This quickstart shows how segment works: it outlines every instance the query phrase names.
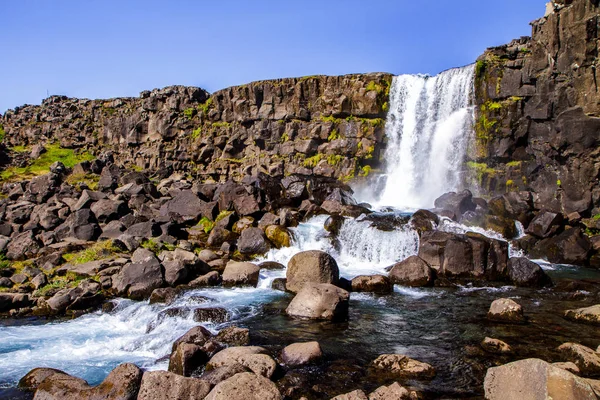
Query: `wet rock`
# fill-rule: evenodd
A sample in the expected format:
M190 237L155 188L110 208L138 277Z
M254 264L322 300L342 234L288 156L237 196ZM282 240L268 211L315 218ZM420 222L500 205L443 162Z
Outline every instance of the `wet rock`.
M63 375L68 377L69 375L60 370L49 368L35 368L29 372L23 377L19 380L18 387L21 389L34 392L40 384L47 378L50 376L57 374Z
M489 320L501 322L516 323L521 323L525 321L525 316L524 318L522 307L517 303L511 299L501 298L493 301L488 312L487 317Z
M285 292L286 290L286 279L284 278L276 278L272 281L271 285L271 289Z
M307 342L305 343L295 343L285 347L282 351L281 356L284 363L289 366L299 366L313 363L321 359L323 355L321 348L318 342Z
M243 254L261 255L265 253L269 250L270 246L264 233L260 228L248 228L243 231L237 243L238 250Z
M526 233L533 235L539 238L546 238L551 236L555 234L562 226L563 222L563 218L562 214L556 213L551 212L546 210L541 210L538 214L530 223L527 228Z
M252 373L239 373L215 386L204 400L281 400L283 398L276 385L268 379Z
M427 262L417 256L412 256L392 266L388 276L392 283L401 285L418 287L425 286L432 286L434 279L434 272L427 263Z
M575 322L579 322L594 325L600 325L600 304L589 307L571 310L567 310L564 317Z
M261 269L272 270L281 270L286 269L284 265L280 263L272 261L267 261L260 263L259 266Z
M435 200L434 204L436 208L453 212L456 216L460 216L468 211L474 211L477 207L473 200L472 194L469 190L465 190L458 193L452 192L446 193L441 196Z
M211 308L199 308L194 310L194 320L197 322L206 322L221 323L225 322L229 319L229 315L226 309L222 308L215 307Z
M143 372L135 365L126 363L120 365L113 369L103 382L97 386L91 387L82 379L75 378L65 374L55 374L48 377L40 383L35 393L34 400L91 400L100 399L123 400L135 400L139 390Z
M209 383L203 380L192 378L187 378L170 372L162 371L149 371L144 373L139 391L138 400L190 400L203 399L210 392L211 386Z
M435 369L430 365L410 358L404 355L398 354L383 354L372 362L372 367L384 373L410 378L416 378L420 379L431 378L435 376Z
M434 213L430 211L421 209L415 212L411 217L409 224L419 233L427 231L432 231L436 227L439 222L439 217Z
M240 328L236 326L231 326L221 330L214 339L221 343L223 343L229 346L243 346L249 344L249 330L246 328Z
M369 400L369 399L365 393L361 390L356 390L351 392L333 397L331 400Z
M589 384L582 379L564 370L539 359L526 359L488 369L484 382L485 398L491 400L517 400L530 399L534 400L557 399L568 399L595 400L595 395Z
M513 257L509 259L508 268L508 273L511 280L516 286L539 287L550 285L552 281L539 265L524 257Z
M507 354L512 353L511 347L506 343L498 339L495 339L487 337L481 342L481 347L487 352L495 354Z
M287 229L279 225L268 225L265 230L265 234L268 240L277 248L290 247L291 243L291 235Z
M224 366L236 364L240 364L250 369L257 374L269 378L272 376L276 368L276 362L267 354L265 348L254 346L243 346L241 347L229 347L215 354L210 360L207 365L207 370L218 368Z
M287 290L296 293L300 291L305 284L310 283L320 283L337 284L339 279L339 270L335 259L325 252L315 250L311 251L306 251L298 253L292 257L288 264L286 275L286 286Z
M584 376L600 376L600 354L596 352L592 349L576 343L565 343L558 347L558 349L566 360L573 362Z
M120 273L112 278L113 284L113 290L119 295L126 295L131 298L136 299L143 299L149 297L154 289L159 288L165 285L163 274L163 269L157 258L150 251L140 248L134 252L132 263L125 265Z
M256 264L245 262L229 262L225 268L222 277L223 286L256 286L258 282L260 269Z
M221 382L226 380L239 373L248 372L252 372L249 368L237 363L233 363L235 364L226 365L206 372L201 376L201 380L208 382L211 386L215 386Z
M173 343L172 352L176 350L177 346L181 343L185 343L194 344L198 346L202 346L209 340L214 336L207 329L202 326L197 326L192 328L179 338Z
M361 275L363 276L358 276L352 279L351 284L351 288L353 292L364 292L385 293L389 293L393 291L393 286L391 282L387 277L380 275Z
M293 317L313 319L334 320L344 320L348 318L349 293L348 292L333 285L325 283L320 284L308 283L302 288L290 303L286 310L287 314Z
M530 253L535 257L546 257L551 263L581 265L586 265L588 261L591 245L590 241L580 228L570 228L556 236L537 242L535 246Z
M338 214L333 214L326 219L324 225L324 229L328 232L334 235L337 235L342 226L344 222L344 217Z
M193 288L202 287L209 287L218 285L221 281L221 277L217 271L212 271L195 279L188 283L188 286Z
M183 376L188 377L203 367L208 360L208 356L204 350L199 346L195 344L183 342L180 342L170 356L168 371Z
M153 290L150 296L149 303L150 304L162 303L168 305L174 302L177 297L179 293L179 290L172 288L159 288Z
M369 395L368 400L388 400L392 399L399 400L415 400L420 399L416 392L410 391L396 382L388 386L382 386L377 389Z

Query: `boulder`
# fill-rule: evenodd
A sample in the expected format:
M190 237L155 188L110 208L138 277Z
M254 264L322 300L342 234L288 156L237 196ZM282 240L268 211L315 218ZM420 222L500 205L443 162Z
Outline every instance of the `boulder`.
M201 377L202 380L208 382L211 386L215 386L221 382L226 380L239 373L248 372L252 372L250 369L240 364L234 363L234 364L222 366L212 370L204 372Z
M35 393L34 400L93 400L100 399L123 400L135 400L139 390L143 372L135 365L126 363L118 366L112 370L102 383L95 387L91 387L83 380L64 374L57 374L51 375L40 383Z
M256 374L246 372L237 374L215 386L204 400L282 400L283 398L276 385L268 379Z
M291 243L291 237L290 233L286 228L279 225L268 225L265 230L265 234L268 240L277 248L290 247Z
M102 232L97 222L96 218L90 209L82 209L74 212L68 216L63 224L56 228L55 233L58 240L63 241L68 238L86 241L92 241L97 239Z
M299 252L292 257L288 264L286 275L287 280L286 285L287 290L295 293L299 292L306 283L318 283L337 284L339 279L339 270L335 259L328 254L318 250Z
M91 205L90 209L94 214L99 223L107 223L111 221L116 220L123 216L129 212L129 210L126 203L122 201L117 201L109 199L103 199L96 202Z
M83 280L77 287L64 289L59 291L46 301L46 306L54 313L61 313L67 310L83 310L98 306L104 301L104 296L100 293L101 285L95 281L89 280Z
M217 271L212 271L199 277L189 282L188 286L193 288L202 287L206 287L215 286L221 283L221 277Z
M566 360L574 363L578 368L582 375L587 376L600 376L600 354L588 347L575 343L565 343L558 347L558 349Z
M430 211L421 209L415 212L411 217L409 224L419 233L427 231L432 231L436 227L439 222L439 217L434 213Z
M392 266L388 276L392 283L407 286L413 286L417 287L422 286L429 286L433 284L434 280L434 272L426 261L417 256L412 256Z
M333 214L328 217L325 221L324 225L324 229L328 232L334 235L338 234L345 220L346 219L342 216L338 214Z
M168 305L174 302L179 294L179 290L172 288L159 288L153 290L150 296L149 304L155 304L160 303Z
M435 377L435 369L430 365L410 358L404 355L398 354L383 354L373 361L371 365L373 368L383 373L409 378L414 378L421 379L425 378L429 379Z
M539 238L546 238L551 236L555 234L562 226L564 220L562 214L556 213L551 212L546 210L541 210L538 214L530 223L525 232Z
M166 202L160 207L160 216L180 216L185 221L198 221L202 216L211 220L215 218L216 203L212 202L206 202L202 200L191 190L181 190L172 199Z
M594 325L600 325L600 304L578 309L570 310L565 311L565 318L573 321L578 322Z
M216 335L215 340L221 343L223 343L229 346L243 346L249 344L249 330L246 328L240 328L236 326L230 326L223 329Z
M522 307L517 303L511 299L501 298L493 301L488 312L487 317L490 320L499 322L516 323L521 323L525 321Z
M473 211L478 207L473 201L473 197L471 192L467 190L458 193L452 192L446 193L441 196L435 200L434 205L438 209L451 211L453 213L457 216L459 216L469 211Z
M34 392L41 383L47 378L52 375L59 374L64 376L69 377L69 375L62 371L56 369L48 368L35 368L29 372L23 377L19 380L18 387L23 390Z
M233 364L240 364L248 368L257 374L267 378L271 378L277 366L276 362L267 354L264 348L256 346L242 346L240 347L229 347L215 354L207 364L206 368L209 370Z
M500 340L487 337L481 342L481 347L487 352L495 354L507 354L512 353L511 347L506 343Z
M170 357L168 371L180 375L187 377L192 376L192 374L202 368L208 360L208 356L204 350L199 346L195 344L183 342L179 342Z
M382 275L361 275L363 276L358 276L352 279L351 283L351 287L353 292L364 292L385 293L389 293L393 291L393 286L390 280L386 277Z
M223 286L256 286L258 282L260 269L256 264L245 262L229 262L225 268L222 276Z
M7 312L11 310L16 309L27 307L30 307L33 303L28 294L24 294L12 293L0 293L0 312Z
M113 282L113 290L119 295L126 295L133 299L143 299L149 297L154 289L159 288L165 285L163 268L154 254L145 249L140 248L134 252L132 260L133 262L126 265L122 268L121 272L112 278Z
M194 310L194 321L199 322L203 322L222 323L226 322L229 318L229 314L225 308L215 307L208 308L198 308Z
M508 268L508 273L511 280L516 286L541 287L551 284L551 280L539 265L524 257L513 257L509 259Z
M333 285L325 283L320 284L310 283L306 283L303 287L297 294L286 309L286 313L292 317L313 319L334 320L344 320L348 318L349 293L348 292Z
M485 398L489 400L522 400L527 399L536 400L559 399L597 400L594 392L587 382L565 370L538 359L526 359L488 369L484 382Z
M7 247L6 252L6 257L11 260L21 260L28 259L33 257L37 254L40 249L40 245L36 239L32 231L27 231L13 237Z
M210 383L200 379L184 377L167 371L146 371L143 376L137 400L191 400L202 399L206 397L210 391L211 387Z
M299 366L313 363L322 358L323 354L320 346L318 342L307 342L305 343L295 343L285 347L282 351L281 358L284 363L289 366Z
M237 246L240 253L245 254L260 255L266 253L270 247L266 237L263 231L259 228L253 228L246 228L241 234L240 238L238 239Z
M420 398L415 391L410 391L396 382L388 386L382 386L377 389L369 395L368 400L392 400L390 399L399 400L416 400Z
M530 253L535 257L543 257L553 263L564 264L583 265L587 265L591 247L591 243L587 237L580 228L570 228L555 236L538 242L536 244Z
M207 329L202 326L197 326L192 328L179 338L173 343L172 351L175 351L177 347L180 343L185 343L194 344L198 346L203 346L207 341L211 339L213 335Z

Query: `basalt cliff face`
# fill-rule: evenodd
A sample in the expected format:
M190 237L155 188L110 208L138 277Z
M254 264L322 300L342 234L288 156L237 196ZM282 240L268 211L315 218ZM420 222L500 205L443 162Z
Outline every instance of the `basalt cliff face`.
M6 134L5 142L8 147L59 142L62 147L82 149L96 155L111 152L116 163L128 167L151 170L165 169L187 173L195 178L223 181L229 179L240 180L244 175L265 172L272 175L303 174L316 174L348 180L359 174L365 175L378 163L382 148L388 94L392 76L388 74L366 74L334 77L320 76L263 81L221 90L211 95L200 88L176 86L141 93L140 98L120 98L108 100L90 100L53 96L47 99L39 106L23 106L7 112L0 120Z
M491 195L514 191L532 191L537 208L570 214L577 219L576 213L587 217L600 213L600 187L598 183L600 168L600 155L598 148L600 137L600 96L598 89L598 34L600 22L598 0L580 0L549 3L546 16L532 23L532 37L514 41L507 45L489 49L477 60L475 97L477 112L475 128L475 141L471 154L470 167L484 194Z

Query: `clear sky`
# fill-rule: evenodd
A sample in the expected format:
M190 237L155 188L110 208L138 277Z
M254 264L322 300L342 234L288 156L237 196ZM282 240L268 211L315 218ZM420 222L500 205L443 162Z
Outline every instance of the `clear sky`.
M38 104L49 94L62 94L75 97L102 98L137 95L143 90L177 84L199 86L211 91L256 80L320 74L332 75L363 72L420 73L435 74L445 69L472 63L487 47L502 44L531 32L529 22L544 15L546 0L439 0L431 1L397 0L118 0L0 0L0 112L25 103Z

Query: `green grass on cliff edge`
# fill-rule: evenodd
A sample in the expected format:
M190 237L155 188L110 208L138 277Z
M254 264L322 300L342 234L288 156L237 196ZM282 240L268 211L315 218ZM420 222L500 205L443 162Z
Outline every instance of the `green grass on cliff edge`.
M67 167L71 168L75 165L83 161L92 161L95 157L88 152L77 153L72 149L63 148L56 144L46 146L46 152L37 159L32 161L31 164L25 167L9 167L0 173L0 181L20 181L30 179L34 177L48 173L51 165L55 162L60 161Z

